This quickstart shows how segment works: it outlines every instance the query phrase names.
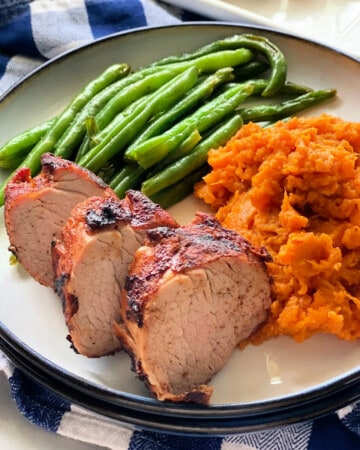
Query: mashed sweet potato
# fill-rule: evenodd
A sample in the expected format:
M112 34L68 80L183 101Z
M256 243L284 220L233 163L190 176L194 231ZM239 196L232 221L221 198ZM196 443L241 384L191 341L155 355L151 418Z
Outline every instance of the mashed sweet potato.
M253 335L252 342L257 343L278 335L288 335L300 342L318 332L331 333L343 339L352 340L360 337L360 123L351 123L325 114L318 117L306 118L294 118L286 122L279 122L270 128L264 128L252 123L243 126L225 146L211 151L208 160L212 170L195 188L195 194L215 209L217 217L224 226L236 230L254 244L266 247L274 260L268 264L269 273L272 278L274 299L269 319L266 324Z

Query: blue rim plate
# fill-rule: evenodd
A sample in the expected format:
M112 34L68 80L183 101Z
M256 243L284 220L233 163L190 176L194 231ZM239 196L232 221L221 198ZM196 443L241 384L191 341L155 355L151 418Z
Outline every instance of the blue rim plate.
M360 385L358 377L343 379L336 383L331 383L326 387L307 395L299 395L287 404L283 401L263 403L256 405L243 406L239 405L239 410L230 412L227 410L225 415L218 415L219 409L189 406L185 408L167 404L162 408L153 407L152 402L140 398L132 397L133 403L129 402L132 398L109 390L99 389L95 386L91 386L87 382L69 374L35 354L32 350L13 342L10 335L6 341L0 337L0 349L9 357L12 362L26 374L57 394L70 401L108 418L131 428L175 434L198 436L223 436L241 432L254 432L267 428L288 425L321 417L326 415L355 401L360 398Z

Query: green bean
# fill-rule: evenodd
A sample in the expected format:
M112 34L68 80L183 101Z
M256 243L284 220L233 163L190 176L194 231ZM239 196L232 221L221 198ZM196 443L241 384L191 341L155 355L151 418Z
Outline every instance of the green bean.
M160 164L164 167L186 155L201 141L202 137L196 128L188 137L184 139L176 149L176 150L171 152L164 160L162 160Z
M198 78L198 71L196 67L191 67L167 83L153 94L150 99L145 99L143 103L139 103L138 107L121 122L110 131L109 135L87 153L84 156L79 162L79 164L95 172L100 169L102 165L124 149L143 129L146 123L151 116L170 107L190 89L194 85Z
M95 118L88 118L89 125L91 123L88 134L84 137L75 157L75 162L79 163L79 162L90 149L98 145L112 133L112 130L119 126L129 115L133 114L136 109L140 104L144 105L144 99L150 99L150 94L146 95L148 96L144 96L135 101L115 116L113 120L102 130L98 130L96 134L94 134L95 129L97 129Z
M189 52L185 52L161 58L145 66L145 68L154 67L159 67L180 63L192 61L199 58L210 54L217 53L224 50L235 49L239 48L238 39L245 35L233 35L233 36L218 40L210 42L210 43ZM244 46L241 42L240 47Z
M175 127L177 129L170 129L169 131L145 141L133 150L136 152L136 159L132 159L141 165L145 169L147 169L164 158L180 145L183 140L188 138L194 131L198 124L195 118L190 117L178 123Z
M86 135L89 139L90 143L94 143L96 140L96 135L98 134L99 130L97 124L97 123L94 117L87 117L85 120L86 131ZM93 144L92 146L96 145L97 144Z
M253 89L251 85L243 84L238 84L227 90L199 108L191 115L179 122L160 136L156 136L139 144L136 148L128 149L125 153L125 157L140 164L143 168L147 169L156 164L166 157L172 150L171 146L166 144L187 124L192 124L195 119L196 127L200 134L218 123L225 117L236 109L243 100L251 94Z
M158 163L153 166L147 173L147 179L155 175L162 170L177 160L183 157L192 151L194 148L203 138L200 134L196 128L178 147L168 154L169 155Z
M209 171L209 167L206 163L198 169L185 177L178 182L150 196L151 200L159 204L162 208L166 209L182 200L193 192L194 184L202 179Z
M21 163L22 162L33 147L28 147L30 148L25 148L17 149L17 153L10 157L8 157L4 160L0 160L0 169L11 170L15 170Z
M153 113L153 106L149 104L144 107L140 104L133 113L125 117L118 123L116 127L112 128L106 136L101 141L82 156L78 162L78 164L92 171L97 172L104 164L122 151L135 137L143 128L152 115Z
M41 154L53 151L55 144L76 115L87 103L97 93L118 79L122 77L127 70L128 64L116 64L109 67L97 77L88 83L74 98L57 118L52 126L21 163L19 167L28 167L34 176L39 171L41 164ZM11 173L0 188L0 207L4 201L4 191L6 183L11 179L14 173Z
M215 41L192 52L168 57L153 63L152 66L159 66L179 63L183 63L211 54L217 54L225 49L244 48L255 50L264 55L270 64L272 70L267 88L261 93L265 97L270 97L274 96L285 82L287 74L287 64L286 59L283 53L275 44L265 37L252 34L243 34L239 35L235 35L219 40Z
M98 135L98 130L96 125L95 118L87 118L87 127L86 134L83 139L73 160L78 163L81 159L89 150L91 148L98 144L99 144Z
M267 71L270 67L270 65L267 61L259 60L255 60L243 65L239 66L234 69L234 74L235 80L239 82L243 82L260 75Z
M172 70L177 70L182 71L193 66L197 67L200 73L212 73L224 67L235 67L246 63L253 59L254 54L250 49L243 48L232 50L225 50L215 53L204 55L190 61L184 61L166 65L165 68Z
M269 78L269 82L267 86L264 90L261 95L265 97L271 97L275 96L284 84L287 76L287 64L285 56L281 50L271 41L265 37L251 34L245 34L238 36L234 36L224 40L224 42L232 42L258 51L266 56L271 66L272 71Z
M71 158L73 151L78 147L86 133L86 119L95 115L119 92L123 92L124 79L121 79L111 84L92 97L88 102L77 114L74 119L67 128L59 140L55 144L53 153L57 156L60 156L66 159ZM124 68L123 76L126 76L129 72L130 68L128 66Z
M123 166L123 162L122 159L116 161L115 158L114 159L105 163L97 173L97 176L101 178L106 184L109 184L114 176L116 175Z
M176 76L175 72L168 70L164 70L146 76L140 80L130 85L125 89L119 92L99 113L96 117L97 126L102 129L112 121L116 114L123 110L127 106L146 94L152 93Z
M312 91L312 89L304 85L302 85L292 82L286 81L279 91L278 93L282 95L301 95ZM258 80L254 80L254 95L261 95L267 84L267 80L256 79Z
M314 92L310 87L289 81L286 81L277 94L286 95L301 95L310 92ZM252 95L261 95L266 88L268 84L268 80L264 79L249 79L246 84L251 84L253 87L253 91ZM229 88L236 83L229 83L225 88Z
M161 134L187 113L200 104L206 101L213 93L215 89L221 85L230 81L233 79L233 69L229 67L220 69L213 74L206 77L202 82L195 86L177 103L167 112L161 115L150 124L128 148L129 152L139 144L144 141L156 135Z
M30 151L40 140L54 123L56 118L52 118L18 135L7 141L4 145L0 147L0 168L14 170L20 164Z
M132 163L124 166L122 170L112 178L109 184L110 186L120 198L124 197L128 189L136 189L139 187L145 176L151 176L147 171L137 164ZM175 152L178 157L178 159L191 151L199 141L201 137L196 129L179 145L176 151L171 153L169 156L173 156ZM175 160L174 158L164 158L166 159L164 167L161 162L153 168L154 175Z
M111 122L103 128L98 130L97 135L92 137L93 142L91 145L91 147L96 145L104 139L113 128L120 124L122 120L128 116L134 113L135 110L140 106L144 106L153 98L153 94L146 94L141 97L133 102L131 104L124 108L124 110L115 115ZM95 122L97 120L94 118Z
M124 198L127 190L132 189L137 189L139 188L144 177L145 171L142 167L136 164L126 164L121 170L110 182L110 186L114 191L119 198Z
M311 92L313 92L313 89L311 87L293 82L290 81L286 81L282 88L281 88L279 92L280 94L291 95L300 95L305 94Z
M103 107L93 119L96 123L96 128L98 129L98 133L109 125L116 116L117 115L128 106L132 104L140 98L158 89L167 82L176 76L173 71L163 70L158 72L148 75L132 83L121 90ZM97 136L94 134L92 139L88 139L81 147L81 151L78 152L77 158L78 160L92 147L100 142L102 136Z
M240 109L239 111L242 116L245 123L252 121L254 122L267 121L274 121L294 114L307 108L311 107L335 96L337 91L334 89L326 89L324 90L319 90L306 93L290 100L275 104L260 105L256 105L252 107Z
M218 147L225 144L237 131L241 127L243 122L241 115L236 113L230 117L226 119L222 125L215 129L215 131L197 145L190 154L178 160L153 177L149 178L142 183L141 191L146 195L150 196L176 183L190 174L207 162L207 156L210 149Z

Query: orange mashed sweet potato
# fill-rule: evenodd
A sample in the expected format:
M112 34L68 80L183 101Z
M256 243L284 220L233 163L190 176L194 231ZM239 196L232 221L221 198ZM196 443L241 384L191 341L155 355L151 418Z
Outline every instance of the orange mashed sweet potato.
M212 169L195 188L195 194L216 210L217 217L225 227L236 230L256 246L264 246L272 256L272 261L266 264L272 281L273 301L268 321L252 336L251 341L257 343L279 335L288 335L300 342L316 333L331 333L345 340L353 340L360 337L360 123L352 123L324 114L318 117L304 118L293 118L286 122L278 122L273 127L264 128L252 123L243 126L225 146L210 151L208 161Z

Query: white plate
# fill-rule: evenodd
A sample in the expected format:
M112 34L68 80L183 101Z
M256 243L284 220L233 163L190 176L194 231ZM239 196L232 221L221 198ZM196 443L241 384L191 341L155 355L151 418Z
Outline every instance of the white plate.
M98 359L88 359L76 354L70 349L59 299L50 289L40 286L19 267L10 267L9 262L8 244L1 210L0 230L0 344L18 364L63 394L74 398L81 394L77 401L95 409L92 399L99 398L105 403L99 412L119 418L115 408L120 407L157 415L191 417L204 421L210 418L234 417L239 420L250 414L263 417L246 425L247 429L272 423L276 420L265 414L276 411L282 416L275 419L288 422L326 412L360 396L360 347L358 342L345 342L323 334L298 345L286 337L268 341L259 346L249 346L243 351L237 350L226 366L213 380L215 391L210 408L166 405L157 402L131 372L129 358L123 353ZM312 109L305 114L314 114L326 111L349 120L358 120L360 111L359 93L356 89L360 78L360 62L320 45L284 34L227 24L202 23L149 29L141 29L107 38L67 54L33 73L8 94L0 103L0 144L16 134L56 114L81 86L114 61L126 61L134 68L163 56L193 49L222 37L243 32L251 32L268 36L282 49L288 59L289 79L318 88L334 87L338 89L338 98ZM182 222L187 222L201 205L190 198L171 208L172 213ZM165 418L158 427L173 430L176 424L165 425L170 419ZM350 386L355 388L338 398L335 393ZM201 424L203 432L209 433L213 426ZM237 422L231 432L243 430L241 423ZM299 408L303 401L309 405L306 411ZM326 402L319 411L320 399ZM283 413L287 408L293 408L290 413Z
M314 39L323 43L337 47L342 50L360 57L360 2L352 0L331 1L327 0L232 0L225 1L221 0L163 0L167 3L181 7L213 19L230 21L264 26L296 34L303 37Z

